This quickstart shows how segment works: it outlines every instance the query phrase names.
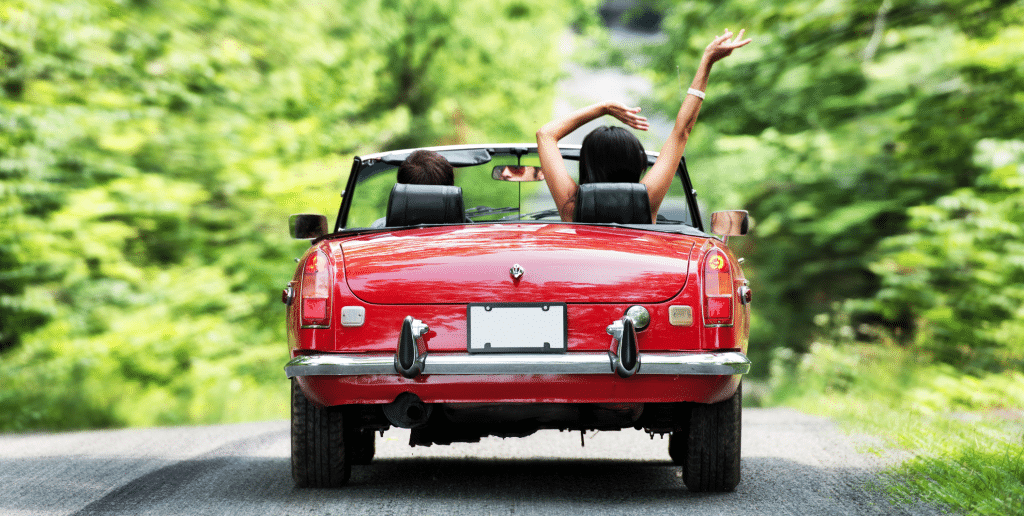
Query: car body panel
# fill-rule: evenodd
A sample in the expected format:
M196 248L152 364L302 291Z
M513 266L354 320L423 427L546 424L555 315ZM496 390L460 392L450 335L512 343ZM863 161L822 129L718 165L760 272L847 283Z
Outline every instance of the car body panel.
M632 230L555 224L487 224L399 231L371 235L342 242L347 285L360 300L373 304L505 302L558 301L572 303L657 303L672 298L686 285L690 252L697 238ZM526 271L523 277L514 280L508 271L518 263Z
M334 268L336 274L332 320L340 320L340 311L346 306L360 306L366 310L364 326L352 328L338 325L329 329L296 329L294 322L289 323L291 348L330 352L394 352L401 323L406 315L425 322L431 329L422 337L431 352L466 352L466 303L481 301L508 302L562 302L574 291L563 286L574 279L572 270L565 267L567 278L556 278L556 284L564 290L552 296L543 282L513 281L506 267L494 266L489 269L493 277L492 296L473 298L465 294L473 289L459 283L464 277L452 277L449 281L430 275L424 285L417 285L417 273L407 271L394 281L402 283L387 300L395 301L429 295L432 302L393 304L368 303L350 291L352 268L361 266L364 260L376 268L381 263L392 263L394 256L408 257L399 250L387 247L380 250L382 257L375 263L373 258L365 256L355 262L342 252L349 242L362 242L362 237L340 242L326 240L318 246L345 265ZM613 302L608 294L595 295L601 302L567 302L568 324L567 351L608 350L612 339L604 330L608 325L621 318L628 307L639 304L651 313L651 326L638 333L638 348L643 351L746 349L746 336L749 326L749 310L736 303L733 328L705 327L701 318L700 287L696 272L702 250L693 245L693 236L666 234L647 237L660 240L678 239L676 244L660 243L673 249L672 259L660 262L642 257L635 260L657 265L667 263L679 272L668 271L680 279L672 278L672 293L667 299L651 302L641 301L649 284L642 277L619 284L620 300ZM674 326L669 323L668 312L670 306L690 306L694 314L694 323L689 326ZM446 231L462 232L462 225L444 228L431 228L435 240L443 237ZM585 250L561 250L585 262L590 258ZM611 290L606 286L588 286L592 290ZM745 280L740 276L734 280L738 287ZM685 255L674 250L688 248ZM298 312L290 311L293 322ZM387 243L389 233L381 233ZM404 270L400 264L395 263L394 267ZM558 227L544 224L537 227ZM383 274L390 274L385 266Z
M424 375L415 379L407 379L397 375L363 376L348 377L338 376L313 376L299 377L299 383L311 401L324 406L356 404L383 404L392 402L403 392L415 393L424 403L628 403L683 402L716 403L734 394L741 376L671 376L667 375L637 376L624 379L609 373L605 376L589 375L478 375L470 376L448 375Z

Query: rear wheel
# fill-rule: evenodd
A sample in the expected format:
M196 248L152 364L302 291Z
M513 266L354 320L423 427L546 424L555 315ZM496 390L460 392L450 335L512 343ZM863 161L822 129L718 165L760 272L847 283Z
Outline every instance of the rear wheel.
M674 462L683 464L683 480L690 491L731 491L738 485L740 478L741 397L741 391L738 387L736 393L725 401L713 404L695 404L692 410L688 431L682 435L673 434L670 438L669 450Z
M340 408L327 407L321 408L311 403L304 395L296 382L293 378L291 388L291 454L293 478L297 487L311 487L316 488L339 487L348 481L352 465L345 455L344 428L344 420Z

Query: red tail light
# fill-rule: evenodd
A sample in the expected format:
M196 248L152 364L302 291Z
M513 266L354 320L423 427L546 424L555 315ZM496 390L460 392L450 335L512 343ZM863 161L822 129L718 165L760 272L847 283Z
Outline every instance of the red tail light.
M705 325L723 325L732 323L733 291L733 286L731 268L726 255L719 250L713 249L706 255L703 269L704 291L704 307Z
M307 258L303 268L300 294L302 327L325 328L330 326L332 278L332 268L324 252L319 250Z

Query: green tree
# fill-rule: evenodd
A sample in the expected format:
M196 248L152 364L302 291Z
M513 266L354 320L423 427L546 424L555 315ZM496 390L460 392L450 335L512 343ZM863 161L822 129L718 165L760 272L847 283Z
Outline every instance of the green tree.
M850 304L852 309L891 317L900 311L915 314L916 331L913 337L915 343L940 359L977 374L985 370L1018 369L1024 359L1024 263L1021 257L1024 243L1024 142L987 140L979 141L975 164L988 171L977 179L977 187L958 189L928 205L916 206L909 210L909 232L884 239L872 255L871 270L880 277L881 287L873 297Z
M731 178L758 225L745 243L758 302L752 347L764 349L779 343L802 351L815 333L814 317L840 308L854 310L854 331L866 323L888 327L896 338L911 343L925 338L941 349L973 348L975 335L956 331L919 333L934 322L927 304L887 301L901 274L878 264L889 263L902 246L916 245L908 235L927 229L921 211L963 188L985 191L988 171L975 159L983 142L994 140L1016 145L1024 129L1024 99L1018 93L1024 80L1024 34L1019 27L1024 3L1009 1L890 1L844 3L815 1L759 2L735 1L681 4L667 9L664 27L670 41L654 51L652 69L659 71L661 105L667 112L678 99L677 65L684 70L715 31L745 28L755 41L714 73L691 158L693 172ZM990 317L1005 321L1014 318L1013 312L977 304L964 322ZM915 286L932 294L951 288L940 281L925 281ZM995 209L984 212L991 220L1009 222L1006 211ZM967 293L962 285L943 294L950 300ZM963 211L946 213L948 222L970 216ZM983 292L996 295L999 287L990 284ZM975 244L991 246L990 237L981 237ZM845 303L850 299L872 299L876 302ZM995 245L985 250L998 253L1006 249ZM942 353L943 359L955 361L954 354Z
M458 141L524 139L550 111L550 97L557 74L556 48L567 18L586 4L580 0L417 1L171 0L157 2L113 0L11 0L0 7L0 200L6 223L0 233L0 392L1 429L48 428L205 422L284 416L287 397L281 366L286 354L280 291L295 269L292 260L306 244L288 239L286 222L289 212L333 212L353 155L399 144L419 145Z

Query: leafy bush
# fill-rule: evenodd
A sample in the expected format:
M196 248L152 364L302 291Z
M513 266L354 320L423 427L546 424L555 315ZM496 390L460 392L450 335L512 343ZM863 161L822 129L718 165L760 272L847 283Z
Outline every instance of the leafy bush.
M1024 498L1024 430L1019 423L1024 415L1024 375L1019 371L966 376L951 365L930 363L928 358L895 345L840 344L817 342L802 356L781 347L772 365L773 388L767 403L792 405L806 411L837 418L856 429L880 436L884 444L879 453L895 452L906 458L886 472L882 481L895 498L909 503L929 502L951 508L956 513L1003 515L1020 513Z
M751 236L738 242L740 254L749 255L748 267L757 302L750 336L755 362L768 362L771 348L781 344L801 353L820 335L814 317L845 311L856 319L851 326L861 339L881 328L902 345L918 344L939 359L968 370L1014 368L1024 359L1020 344L1019 239L1024 117L1024 68L1024 32L1015 21L1024 16L1024 1L943 1L924 3L905 1L824 3L808 0L768 3L731 0L722 2L677 4L666 10L663 26L669 40L651 50L653 70L661 87L656 92L659 109L673 114L683 93L678 70L689 70L715 31L744 28L754 41L714 69L688 158L701 192L712 192L712 204L745 205L755 222ZM737 185L734 192L715 191L722 184Z
M915 343L944 361L967 371L1019 369L1024 361L1024 245L1024 142L996 142L986 139L979 147L1004 147L1003 156L993 163L993 149L976 161L988 162L991 171L979 178L977 189L961 189L939 199L933 204L909 209L909 233L888 238L880 243L871 268L881 279L881 288L871 301L850 304L852 309L869 310L889 317L902 312L915 314Z
M280 294L304 245L287 238L286 217L295 212L333 213L353 154L386 148L479 140L530 140L540 120L547 119L559 64L556 49L567 19L587 5L588 0L456 2L449 0L336 0L312 3L298 0L170 0L161 2L12 0L0 6L0 210L5 216L0 245L0 430L214 422L286 416L287 387L281 368L287 356Z

